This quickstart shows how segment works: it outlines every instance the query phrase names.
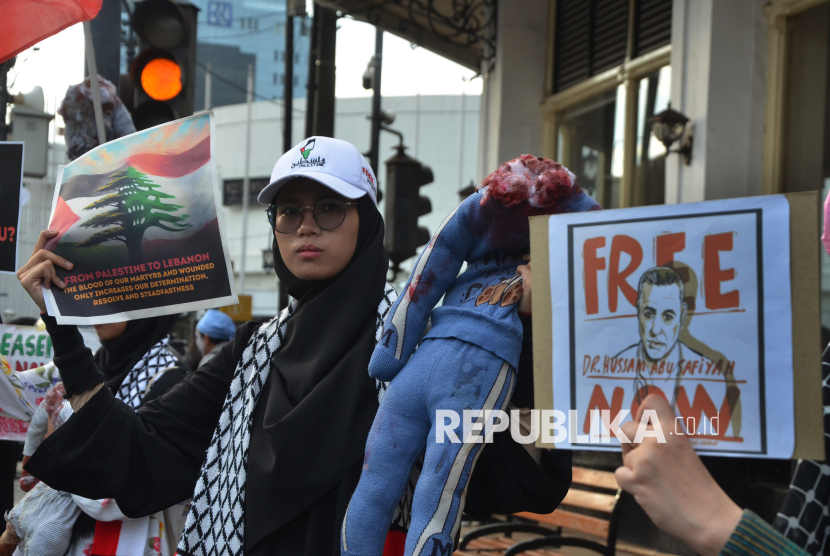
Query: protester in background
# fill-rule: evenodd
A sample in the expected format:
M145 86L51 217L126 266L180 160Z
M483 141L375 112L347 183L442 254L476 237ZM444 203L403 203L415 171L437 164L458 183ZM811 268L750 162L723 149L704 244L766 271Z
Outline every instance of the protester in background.
M109 324L95 325L95 330L101 342L101 348L96 352L94 357L97 368L102 372L106 386L114 393L115 397L135 409L158 397L185 378L187 371L169 345L170 333L179 315L164 316ZM171 535L180 534L183 527L183 508L175 508L167 514L160 511L137 522L126 518L115 501L105 498L96 500L72 496L83 511L74 527L70 554L80 555L94 547L126 535L119 535L120 530L113 530L111 522L122 521L123 533L136 527L150 531L161 522ZM147 535L134 535L142 545L146 543ZM156 471L163 471L160 466Z
M169 333L179 316L173 315L125 322L96 325L95 329L102 346L93 356L106 384L116 397L132 408L137 409L161 395L184 378L187 372L169 346ZM136 527L145 529L148 535L161 524L171 535L179 535L183 527L184 507L175 508L167 515L161 511L151 517L136 521L126 518L113 500L96 500L73 496L74 502L71 509L79 507L83 510L75 521L68 555L88 554L94 543L104 544L122 538L122 546L131 538L142 547L147 544L147 535L125 535L128 530L133 532ZM30 421L37 410L36 400L28 399L40 391L39 397L60 378L54 363L22 372L12 372L10 368L3 370L11 390L17 393L16 404L3 403L4 408L21 406L20 401L27 403L26 420ZM37 480L36 476L26 480L27 486L34 487ZM123 528L111 526L114 521L122 521L127 524ZM172 556L173 552L168 546L164 553ZM0 393L5 392L6 384L1 383ZM78 346L84 346L82 338Z
M20 459L21 449L21 442L14 440L0 440L0 511L3 515L14 506L14 484L17 463ZM34 326L37 319L30 317L18 317L6 324L21 326Z
M201 357L197 367L200 368L215 356L228 341L232 340L236 332L236 327L231 318L221 311L214 309L209 309L196 325L195 338L195 343L200 353Z
M90 79L88 75L81 84L70 86L58 110L65 122L65 141L69 160L73 160L96 147L100 144L96 125ZM136 131L129 113L118 96L115 85L98 74L98 82L100 91L106 141L125 136Z
M26 478L31 479L23 490L27 493L13 510L6 514L6 527L0 539L0 556L12 555L16 548L25 556L40 556L65 554L70 544L74 524L81 511L70 494L54 490L30 477ZM70 405L64 398L65 390L60 382L46 393L43 401L36 411L27 435L26 447L29 453L33 453L34 449L48 435L63 424L73 414Z

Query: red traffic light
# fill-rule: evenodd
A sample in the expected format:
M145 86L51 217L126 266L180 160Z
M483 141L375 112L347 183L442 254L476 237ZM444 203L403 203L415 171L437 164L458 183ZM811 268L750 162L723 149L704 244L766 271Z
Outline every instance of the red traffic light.
M130 76L135 87L135 95L132 112L133 122L138 130L145 129L192 114L195 80L197 15L199 9L190 2L165 0L136 0L130 24L138 37L138 52L130 66Z
M170 100L179 94L182 89L182 74L180 66L174 61L166 58L155 58L146 63L141 71L140 80L142 88L152 99L162 101Z

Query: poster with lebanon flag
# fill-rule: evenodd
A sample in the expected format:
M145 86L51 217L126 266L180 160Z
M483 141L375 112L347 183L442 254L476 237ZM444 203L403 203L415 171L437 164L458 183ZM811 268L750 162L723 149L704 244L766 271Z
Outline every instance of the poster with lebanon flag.
M136 133L102 145L66 165L58 175L49 228L59 232L45 247L75 264L71 270L59 269L57 274L66 284L65 290L55 287L45 291L48 308L61 324L99 324L236 304L237 299L223 225L223 213L218 208L219 191L216 165L211 155L214 149L214 121L212 113L204 113Z

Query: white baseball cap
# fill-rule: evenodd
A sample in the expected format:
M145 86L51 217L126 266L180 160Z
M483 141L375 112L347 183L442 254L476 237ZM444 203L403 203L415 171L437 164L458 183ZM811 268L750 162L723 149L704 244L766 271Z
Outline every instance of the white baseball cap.
M377 181L371 167L356 147L345 141L327 137L317 136L305 139L281 156L275 165L271 175L271 181L261 192L258 197L258 203L269 206L278 192L287 182L295 178L302 177L316 181L349 199L356 199L368 194L371 200L377 205Z

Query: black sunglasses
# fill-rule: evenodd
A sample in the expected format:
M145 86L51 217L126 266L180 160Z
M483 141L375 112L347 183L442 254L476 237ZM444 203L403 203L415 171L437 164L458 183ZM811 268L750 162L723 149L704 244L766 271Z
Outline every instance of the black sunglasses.
M314 220L321 229L332 230L340 226L345 219L348 205L357 205L357 202L348 202L335 199L321 199L312 206L299 207L292 203L275 203L269 206L266 210L270 224L277 233L288 234L296 231L301 225L303 210L307 209L311 210Z

